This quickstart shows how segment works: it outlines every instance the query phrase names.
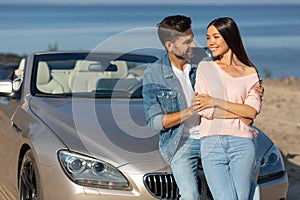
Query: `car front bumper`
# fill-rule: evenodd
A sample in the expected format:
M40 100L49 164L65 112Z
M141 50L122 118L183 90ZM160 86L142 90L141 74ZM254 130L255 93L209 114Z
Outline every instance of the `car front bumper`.
M283 175L280 178L267 182L259 184L261 200L285 200L287 195L288 187L289 186L287 173L285 171Z

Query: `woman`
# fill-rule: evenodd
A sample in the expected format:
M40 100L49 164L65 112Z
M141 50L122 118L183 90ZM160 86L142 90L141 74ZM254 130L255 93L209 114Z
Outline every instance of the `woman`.
M255 151L254 140L258 133L244 122L253 120L260 111L261 105L261 99L258 93L255 92L254 86L259 83L259 76L255 67L246 54L238 28L235 22L231 18L225 17L213 20L207 27L207 45L211 51L215 59L212 61L204 61L199 63L196 80L195 91L202 95L198 96L201 102L200 106L204 108L210 107L200 112L201 117L202 115L200 126L202 164L207 181L213 196L215 200L223 199L234 200L234 199L245 200L249 199L250 187L255 165Z

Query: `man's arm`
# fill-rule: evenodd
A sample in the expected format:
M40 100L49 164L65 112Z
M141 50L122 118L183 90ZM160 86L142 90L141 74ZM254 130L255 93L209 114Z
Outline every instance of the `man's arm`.
M189 108L187 108L185 109L174 113L166 114L163 116L162 121L163 126L165 129L170 128L171 128L182 123L187 119L193 115L194 115L193 111Z
M163 122L163 127L166 128L170 128L174 126L178 125L182 123L190 117L200 112L200 102L199 104L198 99L196 96L192 99L191 106L187 108L177 112L164 115L162 120ZM199 117L200 119L200 116Z

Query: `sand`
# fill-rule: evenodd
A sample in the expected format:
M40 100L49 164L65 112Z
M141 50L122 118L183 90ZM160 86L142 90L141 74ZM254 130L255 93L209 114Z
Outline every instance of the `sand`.
M285 78L280 80L270 80L266 79L263 84L265 90L263 100L261 113L256 117L254 124L267 134L280 149L284 158L286 168L288 173L289 183L289 188L287 198L287 200L296 200L300 199L300 134L300 79L289 78Z

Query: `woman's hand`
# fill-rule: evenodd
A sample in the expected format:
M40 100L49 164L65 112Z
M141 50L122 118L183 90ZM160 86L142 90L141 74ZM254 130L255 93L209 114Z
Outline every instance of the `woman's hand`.
M201 95L197 95L196 97L198 101L200 106L200 110L203 110L209 108L214 107L213 104L213 100L215 99L210 96L206 94L199 94Z

